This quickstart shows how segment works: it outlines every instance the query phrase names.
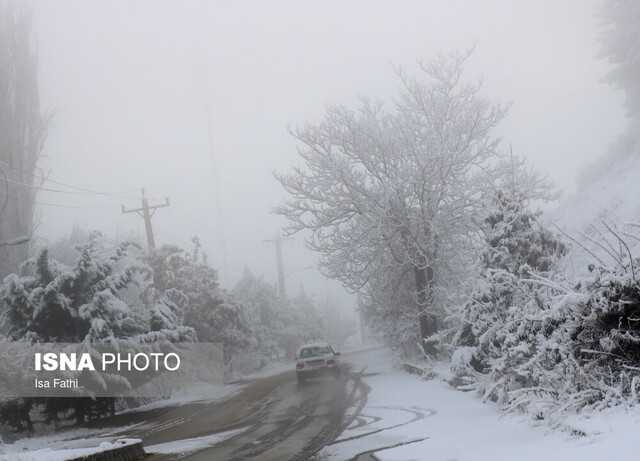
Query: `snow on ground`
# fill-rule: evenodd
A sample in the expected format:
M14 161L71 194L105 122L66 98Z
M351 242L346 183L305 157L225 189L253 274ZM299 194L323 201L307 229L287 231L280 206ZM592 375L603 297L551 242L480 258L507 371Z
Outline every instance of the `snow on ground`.
M610 459L621 461L637 459L636 437L640 426L640 409L615 408L605 413L569 418L570 426L585 431L588 436L580 437L552 429L544 425L534 426L531 420L523 416L503 416L493 404L481 402L475 395L454 390L440 380L427 381L391 368L389 355L382 350L350 359L358 366L367 366L367 373L379 373L365 377L365 381L371 388L367 404L361 415L333 445L324 449L319 458L334 461L348 460L359 453L426 438L422 441L378 452L376 456L382 461L481 461L485 460L554 461L579 459L583 461Z
M76 430L54 435L24 439L11 445L0 445L0 461L62 461L76 458L108 450L132 443L137 443L139 439L118 439L109 436L108 432L98 433L85 430ZM147 454L185 454L211 447L244 431L246 428L224 432L196 438L186 439L144 447ZM63 439L62 435L67 435Z
M239 429L196 438L185 439L181 440L153 445L144 448L147 454L185 454L211 447L228 439L245 431L246 428Z
M7 459L14 459L15 453L22 453L24 454L34 452L48 448L59 450L70 449L80 449L96 447L104 442L114 442L117 438L115 434L125 432L141 425L139 424L116 428L90 429L83 428L73 429L30 437L25 437L10 444L4 444L0 439L0 461Z
M13 452L2 454L0 453L0 461L64 461L94 454L101 452L139 443L140 439L119 439L112 441L101 441L97 446L74 448L55 448L49 447L23 453L19 452Z

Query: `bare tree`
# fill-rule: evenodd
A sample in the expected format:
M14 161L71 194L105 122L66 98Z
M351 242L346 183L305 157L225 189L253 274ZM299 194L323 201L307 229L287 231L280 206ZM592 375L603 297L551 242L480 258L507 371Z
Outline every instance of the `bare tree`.
M38 78L38 62L33 37L31 9L23 3L1 0L0 5L0 187L0 241L9 243L0 248L0 276L16 270L18 264L27 257L28 247L28 239L32 233L34 213L36 165L41 152L46 134L46 121L40 110Z
M304 166L277 177L291 198L276 211L289 219L289 232L310 231L308 246L321 254L321 266L328 276L335 278L354 291L362 291L369 283L379 283L386 273L403 274L412 277L421 338L425 338L437 330L433 301L434 282L439 265L444 265L474 228L473 217L481 209L486 190L491 185L499 165L498 140L490 133L506 113L506 107L493 104L480 96L481 85L463 82L463 67L470 53L455 53L421 64L421 76L415 79L398 70L401 85L399 96L388 109L382 102L363 101L356 111L343 107L330 107L320 123L293 131Z

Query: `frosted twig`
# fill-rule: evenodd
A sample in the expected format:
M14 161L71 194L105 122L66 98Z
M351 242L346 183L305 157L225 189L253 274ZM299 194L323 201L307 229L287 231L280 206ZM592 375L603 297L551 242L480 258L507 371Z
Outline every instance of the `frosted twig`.
M534 278L521 279L522 282L528 282L537 284L563 292L567 294L575 292L571 289L563 286L553 281L539 275L535 274L530 275Z
M603 260L572 236L559 227L557 224L553 223L551 224L563 235L579 246L582 249L589 254L595 259L604 267L608 266Z
M630 262L630 266L632 274L632 278L635 282L636 281L634 264L632 255L628 245L627 244L612 228L608 226L606 222L605 223L603 219L602 223L605 227L611 233L617 238L621 245L622 245L626 248L629 258Z

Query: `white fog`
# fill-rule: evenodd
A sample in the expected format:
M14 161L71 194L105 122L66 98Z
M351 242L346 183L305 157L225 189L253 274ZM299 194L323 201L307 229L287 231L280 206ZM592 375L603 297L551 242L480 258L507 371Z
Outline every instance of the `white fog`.
M598 2L577 0L528 2L490 1L479 3L466 1L348 2L247 2L213 1L57 2L43 0L36 7L44 106L53 116L41 167L56 180L114 194L110 199L78 194L41 193L41 202L79 208L40 206L42 235L53 239L67 234L72 224L125 236L129 231L143 235L142 219L120 213L120 204L139 206L140 187L161 201L169 195L173 206L159 211L154 219L158 241L184 243L197 234L218 267L226 257L226 270L220 273L223 282L234 283L246 265L275 283L273 248L262 243L287 223L270 212L285 195L271 174L296 163L296 146L287 128L317 120L327 105L353 102L359 97L386 98L394 94L397 81L393 66L415 69L417 62L442 51L477 48L468 69L471 78L484 78L488 95L514 105L499 129L506 143L554 180L558 187L570 195L580 168L601 156L624 125L620 94L602 82L607 66L595 53L599 32L594 11ZM293 290L302 282L313 292L323 292L325 283L315 274L304 269L316 260L298 240L286 245L286 264ZM207 128L207 104L211 111L212 154L210 150Z
M325 0L0 0L0 461L568 461L635 460L640 422L640 131L640 3L636 0Z

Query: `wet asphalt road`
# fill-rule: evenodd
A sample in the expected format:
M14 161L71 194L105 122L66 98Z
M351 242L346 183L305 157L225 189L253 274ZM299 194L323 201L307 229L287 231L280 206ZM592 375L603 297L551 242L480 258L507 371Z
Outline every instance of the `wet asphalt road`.
M352 403L348 390L347 382L352 379L347 371L337 380L330 377L310 380L303 385L297 384L294 371L259 379L243 387L239 393L220 402L198 403L137 413L124 414L101 422L105 426L129 426L125 436L142 438L144 446L204 436L236 429L245 429L237 435L215 446L191 453L149 456L149 461L171 461L179 459L193 461L248 461L252 460L269 461L297 461L306 460L322 447L337 437L343 429L345 411Z

